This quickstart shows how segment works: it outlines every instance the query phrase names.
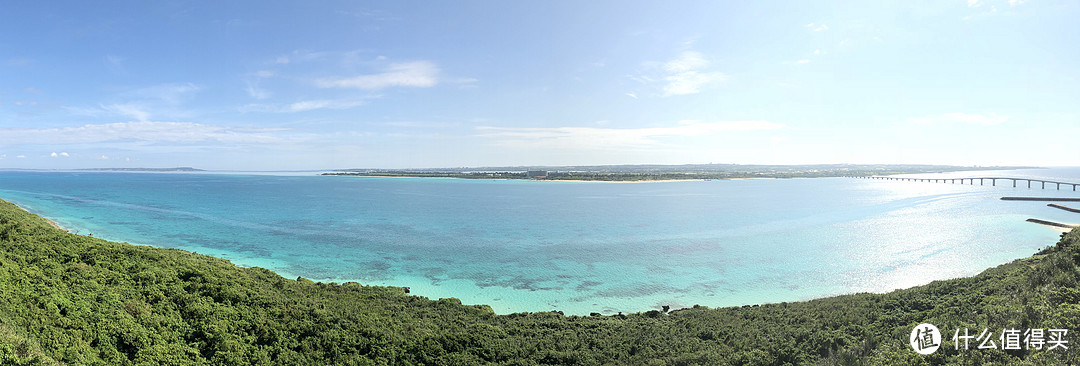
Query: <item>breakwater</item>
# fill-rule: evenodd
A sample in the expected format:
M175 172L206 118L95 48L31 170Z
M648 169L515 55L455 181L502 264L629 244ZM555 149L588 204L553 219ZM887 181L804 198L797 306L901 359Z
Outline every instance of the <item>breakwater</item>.
M1029 222L1045 225L1064 228L1069 228L1069 229L1077 227L1076 225L1072 225L1064 224L1045 220L1030 218L1025 221Z
M1076 213L1080 213L1080 209L1073 208L1066 206L1055 204L1048 204L1049 207L1057 208L1063 210Z

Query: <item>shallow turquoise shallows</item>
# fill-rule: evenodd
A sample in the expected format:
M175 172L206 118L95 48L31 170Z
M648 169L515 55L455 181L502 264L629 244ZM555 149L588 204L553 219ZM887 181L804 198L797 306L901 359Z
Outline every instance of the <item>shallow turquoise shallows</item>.
M412 293L432 298L456 297L468 304L489 304L499 313L558 310L571 314L634 312L667 306L678 308L699 304L712 307L800 300L856 292L882 292L975 273L1032 253L1055 242L1061 231L1024 221L1030 217L1080 224L1080 215L1047 207L1045 202L1000 201L1005 194L1080 197L1080 192L1015 188L1007 181L991 186L883 181L847 178L736 180L648 183L593 183L269 175L47 172L0 171L0 196L53 220L73 232L118 241L182 249L225 258L243 266L261 266L292 278L411 287ZM946 176L1033 176L1080 182L1080 168L951 174Z

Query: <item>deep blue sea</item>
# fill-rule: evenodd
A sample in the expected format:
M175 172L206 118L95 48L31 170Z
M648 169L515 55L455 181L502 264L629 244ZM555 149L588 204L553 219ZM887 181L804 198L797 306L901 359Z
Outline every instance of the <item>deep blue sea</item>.
M1001 195L1080 196L1080 191L1013 188L1008 180L996 186L884 181L846 178L726 180L649 183L552 182L407 178L380 178L269 174L60 172L0 171L0 197L55 221L72 232L118 241L187 250L228 259L239 265L266 267L286 277L411 287L412 294L434 298L457 297L467 304L490 304L498 313L556 310L577 314L645 311L667 305L676 308L698 304L714 307L801 300L857 292L882 292L970 274L1026 256L1056 241L1062 231L1024 221L1030 218L1080 224L1080 215L1047 207L1045 202L1000 201ZM998 176L1041 177L1080 183L1080 167L1031 170L957 173L921 176Z

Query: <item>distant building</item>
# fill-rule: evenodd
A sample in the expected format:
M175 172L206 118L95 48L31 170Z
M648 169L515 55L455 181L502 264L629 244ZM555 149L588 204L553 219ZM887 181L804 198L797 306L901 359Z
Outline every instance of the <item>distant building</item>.
M534 170L536 171L529 170L531 171L527 171L527 177L530 178L543 178L547 177L547 171L539 170Z

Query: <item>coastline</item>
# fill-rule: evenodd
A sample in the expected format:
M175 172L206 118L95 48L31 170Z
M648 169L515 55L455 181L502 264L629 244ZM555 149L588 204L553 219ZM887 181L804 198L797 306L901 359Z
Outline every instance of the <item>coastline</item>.
M51 227L61 230L65 232L70 232L69 230L60 225L56 222L41 215L33 212L26 208L13 202L8 201L20 209L26 212L37 216L48 222Z

